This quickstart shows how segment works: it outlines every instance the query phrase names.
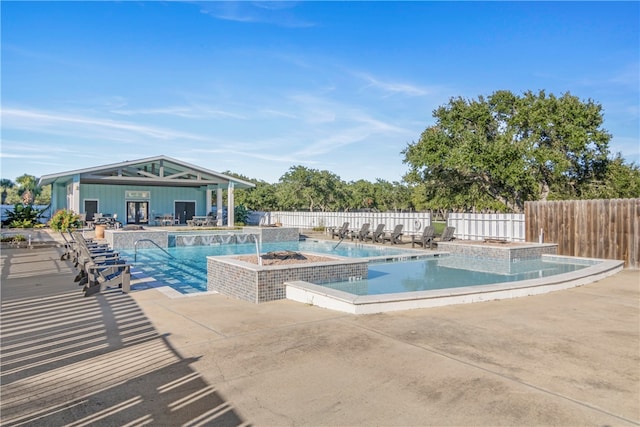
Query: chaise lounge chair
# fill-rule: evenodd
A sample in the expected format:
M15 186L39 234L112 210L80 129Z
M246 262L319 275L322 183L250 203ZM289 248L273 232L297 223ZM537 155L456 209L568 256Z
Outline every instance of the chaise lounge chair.
M369 223L364 223L359 231L352 231L350 236L352 240L356 239L359 241L364 241L366 237L369 233L370 225Z
M412 247L415 247L415 243L421 244L425 249L429 244L429 248L432 248L434 237L435 239L435 230L434 226L426 226L423 231L422 235L417 235L412 236Z
M342 226L339 228L335 229L335 228L331 229L331 235L332 239L336 236L340 239L344 239L347 235L348 232L349 222L344 222Z
M404 225L400 224L395 226L393 231L387 234L387 233L383 234L382 239L382 243L384 244L388 239L392 245L394 244L398 244L402 243L402 237L403 233L402 232L403 226Z
M373 232L365 236L365 240L370 239L372 240L372 244L378 242L382 243L382 237L384 234L384 230L385 224L379 224Z

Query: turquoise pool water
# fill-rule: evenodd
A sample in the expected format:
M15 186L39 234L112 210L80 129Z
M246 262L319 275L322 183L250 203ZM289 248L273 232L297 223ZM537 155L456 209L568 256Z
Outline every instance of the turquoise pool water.
M263 243L261 253L283 250L332 254L348 257L373 259L368 268L369 278L364 280L320 284L327 287L358 295L372 295L459 287L516 281L549 276L577 270L593 264L580 259L573 262L538 259L516 262L490 260L449 255L426 259L385 262L385 257L402 256L416 256L416 252L391 247L360 245L344 242L336 247L337 242L317 241ZM134 278L152 277L155 281L144 282L133 286L134 290L166 284L183 294L207 291L207 256L214 256L257 253L255 244L229 244L230 245L171 247L166 249L174 258L169 257L159 249L139 249L133 271ZM130 260L134 259L134 251L121 251L124 257Z
M348 257L367 258L379 256L390 256L406 254L408 251L389 246L378 246L355 244L344 242L338 245L338 242L324 241L309 240L305 241L295 241L271 243L263 243L261 249L261 253L285 250L308 252L315 252L325 254L331 254ZM255 243L247 243L243 244L227 244L207 246L191 246L169 247L167 251L177 258L185 260L194 260L210 256L245 254L256 254L256 248Z
M155 281L133 286L133 290L163 284L168 285L182 293L202 292L207 290L207 256L215 256L245 254L256 254L255 243L251 244L233 244L223 245L170 247L166 250L175 258L170 258L162 251L158 249L138 249L137 254L137 261L134 266L134 278L153 277ZM393 247L358 245L344 242L337 246L337 242L321 241L295 241L291 242L267 243L262 245L261 253L284 250L330 254L353 258L369 258L383 256L394 256L407 254L407 251ZM123 257L129 260L134 260L135 254L133 250L120 250Z
M378 263L370 263L368 268L369 278L361 280L326 283L320 285L356 295L373 295L442 289L510 282L545 277L569 272L585 268L591 264L585 263L575 263L557 262L539 259L516 262L483 260L466 257L449 255L435 258L400 262Z

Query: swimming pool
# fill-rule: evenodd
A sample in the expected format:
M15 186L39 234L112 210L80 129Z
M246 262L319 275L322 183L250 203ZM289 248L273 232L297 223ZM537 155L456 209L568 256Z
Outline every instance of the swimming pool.
M303 281L287 282L286 298L294 301L353 314L369 314L421 308L440 307L455 304L463 304L536 295L567 289L592 283L622 271L624 262L617 260L590 259L543 254L539 259L544 263L560 263L584 265L584 267L547 276L544 269L540 270L537 277L520 280L508 279L504 282L454 287L449 286L423 290L412 290L408 287L399 292L379 294L365 294L349 288L342 290ZM477 263L486 263L487 259L464 259L464 264L469 264L468 268ZM444 256L440 261L455 261L455 257ZM445 275L445 284L453 284ZM463 269L460 262L456 262L459 268ZM519 263L511 261L512 267Z
M217 256L247 254L256 254L256 244L222 244L224 245L170 247L166 249L170 256L157 248L138 249L137 254L132 250L120 250L123 257L130 260L138 259L134 264L134 278L138 278L132 289L141 289L159 286L167 285L183 294L202 292L207 291L207 256ZM308 240L306 241L293 241L261 244L261 253L286 250L336 255L351 258L365 258L372 259L399 256L416 256L416 252L387 246L378 246L349 243L341 243L326 241Z
M438 257L400 262L373 262L369 264L369 275L367 279L344 281L320 284L325 287L356 295L374 295L446 289L528 280L576 271L594 264L594 262L574 261L551 259L534 259L512 262L505 260L483 260L453 255L446 255ZM474 264L481 264L478 268L474 268Z

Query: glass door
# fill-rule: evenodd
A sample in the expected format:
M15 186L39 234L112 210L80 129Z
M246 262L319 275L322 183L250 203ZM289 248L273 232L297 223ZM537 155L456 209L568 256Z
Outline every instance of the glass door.
M148 224L149 222L148 216L149 210L149 203L140 201L128 201L127 204L127 224Z

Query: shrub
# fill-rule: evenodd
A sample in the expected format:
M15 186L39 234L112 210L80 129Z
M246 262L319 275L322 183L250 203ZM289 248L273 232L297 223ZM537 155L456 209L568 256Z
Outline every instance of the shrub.
M44 210L35 209L32 205L26 205L18 203L14 205L14 209L7 213L7 219L3 221L3 225L7 225L12 228L31 228L40 223L38 222Z
M245 224L249 221L248 220L250 212L244 205L239 205L235 207L234 212L234 220L235 224L239 225L240 223Z
M57 231L63 232L78 228L81 226L81 221L80 216L74 213L71 210L61 209L54 214L49 223L52 230Z
M2 242L6 242L13 243L25 241L27 240L25 236L21 234L11 236L3 237L0 238L1 243Z

